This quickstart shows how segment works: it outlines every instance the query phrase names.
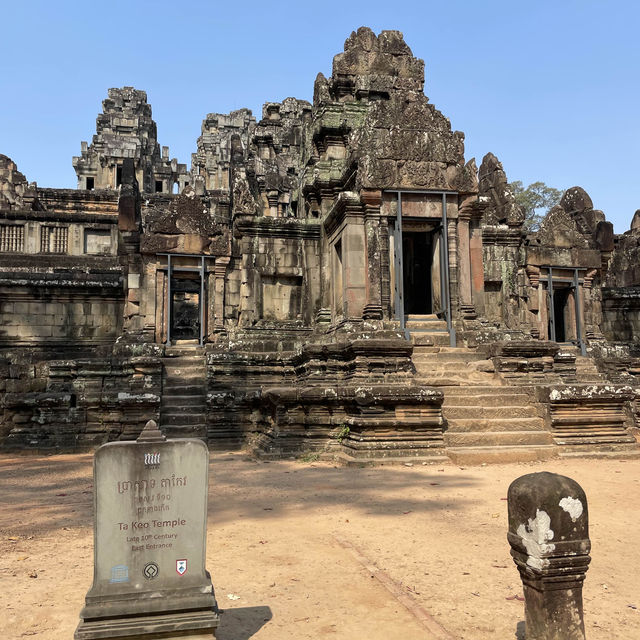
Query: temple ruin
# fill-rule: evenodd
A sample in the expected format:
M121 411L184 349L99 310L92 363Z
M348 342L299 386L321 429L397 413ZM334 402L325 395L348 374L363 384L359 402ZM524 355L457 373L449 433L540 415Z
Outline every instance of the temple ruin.
M531 460L574 455L636 456L640 389L640 211L627 232L619 236L581 187L569 188L534 233L527 231L500 161L489 152L479 166L464 157L464 138L424 95L424 62L413 55L400 32L359 29L346 40L344 52L334 56L332 77L316 76L312 103L292 98L265 104L259 120L247 109L205 116L189 170L161 147L145 92L129 87L109 89L91 144L84 143L73 161L78 189L41 188L27 180L8 157L0 155L0 447L75 451L118 439L136 439L147 420L156 419L169 437L203 437L212 449L246 448L265 458L311 452L347 463L412 460L469 462Z

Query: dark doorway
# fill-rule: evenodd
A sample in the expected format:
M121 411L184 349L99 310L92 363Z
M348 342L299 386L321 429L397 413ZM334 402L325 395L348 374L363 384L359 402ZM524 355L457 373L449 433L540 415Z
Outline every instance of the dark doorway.
M414 314L433 314L432 293L432 280L431 276L432 262L432 232L403 232L402 237L403 282L404 296L404 311L405 315Z
M556 342L567 342L567 329L565 320L567 313L567 304L569 299L570 289L568 288L561 288L553 290L554 314L555 336Z
M201 302L200 297L201 287L200 278L186 277L176 274L171 277L171 340L200 340L200 335Z

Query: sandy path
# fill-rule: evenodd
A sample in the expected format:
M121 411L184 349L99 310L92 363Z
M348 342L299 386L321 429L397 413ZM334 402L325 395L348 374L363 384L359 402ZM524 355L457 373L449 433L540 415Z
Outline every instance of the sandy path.
M306 464L290 461L266 464L250 461L240 454L212 455L207 562L223 613L219 640L305 638L430 640L440 635L419 616L425 611L455 639L513 638L523 617L522 588L506 542L506 490L511 481L522 474L540 470L557 471L578 480L587 493L591 518L592 560L584 590L586 624L590 640L640 639L640 555L637 526L640 510L640 461L560 461L527 465L509 465L461 468L453 465L346 469L320 463ZM92 456L14 457L1 455L0 460L0 583L0 637L7 639L31 637L58 639L71 638L92 576Z

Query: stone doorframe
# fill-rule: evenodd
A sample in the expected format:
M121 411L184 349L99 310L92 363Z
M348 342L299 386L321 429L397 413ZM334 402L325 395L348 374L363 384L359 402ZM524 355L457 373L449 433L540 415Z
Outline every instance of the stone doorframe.
M539 269L539 276L538 285L540 289L546 288L546 296L547 304L540 305L543 314L541 320L542 326L549 325L549 331L548 340L555 342L556 338L554 288L554 281L557 285L561 284L572 289L574 306L573 315L575 322L575 343L580 349L581 355L586 356L586 343L584 337L584 322L583 307L584 293L583 289L587 281L586 273L588 269L584 267L541 265ZM580 272L584 272L581 278Z
M166 272L165 279L165 286L161 287L157 294L157 308L163 307L162 315L164 324L163 338L167 346L171 345L171 320L172 292L171 275L176 272L187 272L199 274L200 282L200 309L199 346L203 345L207 334L208 304L207 287L207 273L214 273L217 281L219 277L218 271L207 267L206 260L215 260L215 256L197 254L167 253L157 254L158 258L166 258L166 265L157 266L159 272ZM175 258L180 258L183 264L176 264ZM193 263L194 267L185 263ZM224 267L226 272L226 263ZM216 286L216 290L220 287Z
M452 323L451 308L451 298L449 248L447 213L447 196L458 197L458 191L428 190L400 190L390 189L383 192L396 194L397 202L396 219L392 229L394 249L394 266L395 280L394 284L395 296L394 300L395 318L399 320L401 329L408 338L404 308L403 258L402 253L402 194L416 194L441 195L441 223L438 232L440 236L440 286L442 294L442 310L445 317L450 338L450 346L456 346L456 338L455 329Z

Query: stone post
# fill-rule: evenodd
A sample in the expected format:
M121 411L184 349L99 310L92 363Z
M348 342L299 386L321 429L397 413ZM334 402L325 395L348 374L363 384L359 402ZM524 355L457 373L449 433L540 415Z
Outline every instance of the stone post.
M515 480L508 489L509 539L512 556L519 570L524 588L527 640L585 640L583 615L582 585L589 562L590 541L588 537L588 516L586 496L582 488L573 479L547 472L526 474Z

